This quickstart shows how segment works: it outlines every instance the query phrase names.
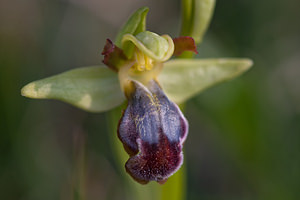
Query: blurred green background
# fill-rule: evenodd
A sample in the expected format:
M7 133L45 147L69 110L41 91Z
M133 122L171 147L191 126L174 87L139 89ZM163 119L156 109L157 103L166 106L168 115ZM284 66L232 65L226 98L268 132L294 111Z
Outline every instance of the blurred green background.
M115 161L113 150L109 141L112 131L107 128L108 119L105 113L99 114L87 113L64 103L50 100L38 100L26 99L20 95L20 88L29 82L62 72L77 67L101 63L102 58L100 54L106 38L114 38L118 30L132 12L144 4L150 7L148 18L148 29L161 34L168 33L177 37L180 29L180 0L107 0L0 0L0 172L0 200L37 200L72 199L72 188L78 177L77 172L83 165L87 199L124 199L125 188L122 178L126 171L120 171ZM290 0L251 0L227 0L217 2L214 16L208 32L199 48L199 57L248 57L254 60L254 67L241 77L214 87L187 102L186 115L190 123L190 133L185 145L185 160L187 172L187 200L222 200L226 199L235 200L287 200L300 199L300 36L300 1ZM86 148L83 153L81 149L84 144Z

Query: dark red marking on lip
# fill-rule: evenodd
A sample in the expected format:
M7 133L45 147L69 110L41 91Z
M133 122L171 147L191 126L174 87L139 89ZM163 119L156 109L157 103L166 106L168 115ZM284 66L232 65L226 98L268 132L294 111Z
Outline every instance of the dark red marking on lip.
M182 147L176 143L170 143L166 136L160 138L159 144L153 144L151 145L146 142L141 142L140 147L141 145L141 153L137 155L133 156L127 161L125 166L128 173L137 181L143 184L145 184L152 180L159 182L166 182L167 178L177 171L181 165L183 160Z

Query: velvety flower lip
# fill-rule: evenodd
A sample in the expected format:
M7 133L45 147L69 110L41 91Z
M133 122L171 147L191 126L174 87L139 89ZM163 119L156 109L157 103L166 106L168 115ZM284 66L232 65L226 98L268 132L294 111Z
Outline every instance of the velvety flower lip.
M130 157L125 166L128 173L137 181L143 184L145 184L151 181L156 181L163 184L167 179L170 176L178 170L183 162L182 145L186 138L188 130L188 123L177 105L169 100L155 80L150 80L146 87L139 82L132 80L128 85L129 89L126 90L126 94L128 101L128 105L119 123L118 131L118 135L126 150Z

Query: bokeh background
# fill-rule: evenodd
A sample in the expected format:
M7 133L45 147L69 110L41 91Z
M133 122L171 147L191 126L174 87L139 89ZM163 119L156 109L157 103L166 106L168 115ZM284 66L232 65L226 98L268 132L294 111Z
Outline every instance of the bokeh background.
M109 139L112 132L107 126L109 119L106 114L87 113L64 103L50 100L38 100L26 99L20 95L20 88L29 82L81 66L100 64L102 59L100 54L106 38L114 38L118 30L132 12L141 6L147 5L151 8L148 17L148 29L161 34L168 33L172 36L178 36L180 28L180 0L174 0L47 0L0 0L0 200L38 200L71 199L74 182L80 176L86 186L86 199L125 199L123 177L125 173L115 162L114 153ZM255 200L259 199L288 200L300 199L300 36L300 1L261 0L227 0L217 2L214 16L208 32L199 48L199 57L248 57L254 60L254 67L241 77L214 87L187 102L185 111L190 123L190 133L185 145L185 157L188 187L186 194L188 200L225 200Z

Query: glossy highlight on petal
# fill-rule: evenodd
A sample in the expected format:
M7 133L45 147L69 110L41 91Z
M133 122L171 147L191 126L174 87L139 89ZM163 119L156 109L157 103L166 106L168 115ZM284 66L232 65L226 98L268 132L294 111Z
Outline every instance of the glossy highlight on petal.
M188 125L187 121L178 107L175 103L171 102L163 92L157 82L153 80L148 83L147 87L136 81L130 81L128 92L125 91L128 101L128 105L119 123L118 131L118 135L126 150L130 157L125 166L127 171L134 179L140 183L145 184L151 181L156 181L163 184L167 179L169 177L179 169L183 161L182 145L186 138L188 130Z

